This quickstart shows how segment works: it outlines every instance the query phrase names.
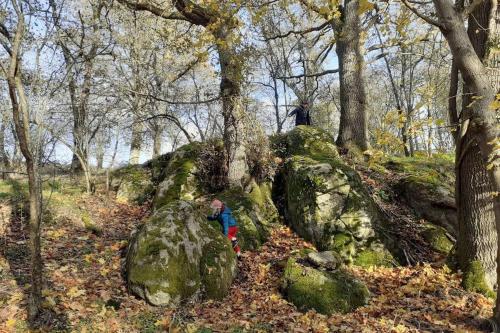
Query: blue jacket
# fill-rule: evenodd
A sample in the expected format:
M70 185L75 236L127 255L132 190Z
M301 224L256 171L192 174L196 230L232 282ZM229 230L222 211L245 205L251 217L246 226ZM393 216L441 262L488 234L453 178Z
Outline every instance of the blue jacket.
M227 236L229 227L236 226L236 221L232 215L232 210L228 207L224 207L224 210L219 214L215 216L207 216L208 220L214 221L217 220L221 225L222 226L224 235Z

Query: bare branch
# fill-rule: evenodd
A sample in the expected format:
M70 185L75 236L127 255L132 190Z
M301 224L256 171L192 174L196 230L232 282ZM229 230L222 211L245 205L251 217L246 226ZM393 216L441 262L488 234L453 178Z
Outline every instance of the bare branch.
M146 11L151 13L159 17L170 20L176 20L189 21L184 15L177 13L169 13L164 9L161 8L154 5L150 2L146 0L147 1L139 0L135 1L131 0L117 0L122 4L126 6L130 9L137 11Z
M441 23L436 20L425 15L420 12L409 3L408 0L401 0L406 7L414 13L414 14L428 23L435 26L439 28L444 28Z
M267 37L263 40L268 41L273 40L281 38L285 38L293 34L298 35L304 35L312 32L319 31L323 30L326 27L330 26L333 22L333 20L328 20L330 21L325 21L325 22L318 26L302 30L291 30L283 34L275 35L276 36Z
M484 2L484 0L473 0L468 6L463 9L462 16L465 18L469 16L476 8Z
M334 69L330 70L326 70L322 72L304 75L304 74L288 76L280 77L276 78L282 80L289 79L294 79L306 77L307 78L314 77L318 77L330 74L338 73L339 71L339 69Z
M173 101L161 98L158 97L150 94L146 94L135 91L131 89L126 89L130 92L137 95L144 97L150 98L157 101L164 102L168 104L177 105L185 105L204 104L214 102L220 100L220 96L215 97L211 99L198 101L187 101L189 102L183 101Z

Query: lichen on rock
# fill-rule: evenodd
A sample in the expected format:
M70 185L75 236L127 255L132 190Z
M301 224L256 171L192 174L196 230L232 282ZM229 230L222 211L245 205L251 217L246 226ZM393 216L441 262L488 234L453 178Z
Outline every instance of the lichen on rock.
M127 255L126 264L127 281L130 291L154 305L174 305L185 299L190 297L197 293L204 293L210 298L221 298L227 293L233 278L236 267L235 255L229 241L209 223L192 202L178 200L164 206L158 210L144 224L131 239Z
M165 177L161 183L157 187L153 202L153 208L158 209L167 204L178 199L187 200L192 200L200 195L200 186L196 178L196 174L197 170L196 161L197 156L201 147L201 143L191 143L180 148L171 156L165 171Z
M283 174L285 193L285 213L288 223L299 235L312 242L320 251L329 250L337 251L346 263L354 263L365 266L385 264L390 265L395 262L386 245L392 241L378 232L385 222L381 216L378 208L362 183L358 174L341 161L330 137L318 129L299 126L288 134L288 146L287 150L290 155L286 159ZM305 147L297 147L293 145L305 145ZM357 259L361 254L363 258Z

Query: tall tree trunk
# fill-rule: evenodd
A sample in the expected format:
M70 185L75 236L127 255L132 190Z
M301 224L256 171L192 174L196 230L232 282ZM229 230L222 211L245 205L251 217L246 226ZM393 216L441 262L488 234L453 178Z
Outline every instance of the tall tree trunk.
M478 266L484 273L484 281L489 289L493 290L497 279L496 273L497 239L494 208L492 197L493 187L487 171L487 162L479 147L477 134L467 129L468 121L472 116L472 110L470 106L473 101L470 88L465 85L462 106L462 111L460 117L456 114L456 94L458 90L458 81L457 62L453 61L452 66L450 90L449 110L450 120L457 123L459 131L454 137L456 141L456 200L458 211L459 232L457 242L457 253L459 264L464 274L464 287L475 291L486 292L483 287L470 284L472 277L478 278ZM467 33L474 50L480 60L485 61L486 50L488 42L488 35L484 27L488 27L491 4L489 0L478 6L469 19Z
M8 119L7 112L2 112L2 117L0 127L0 165L7 170L8 169L10 168L10 160L5 147L5 138L8 121Z
M161 154L163 137L163 131L164 127L160 124L156 124L154 127L153 136L153 149L152 158L158 157Z
M130 165L134 165L139 164L140 157L143 139L143 123L138 119L137 118L132 127L131 146L130 150L129 163Z
M464 80L465 90L471 92L474 102L462 112L468 112L461 117L460 135L457 139L464 142L476 142L478 149L471 149L480 152L477 159L487 162L490 158L494 162L498 162L498 155L495 151L496 147L492 143L499 138L498 122L496 118L497 112L489 108L494 100L495 92L488 77L486 68L481 61L480 52L478 56L464 25L462 16L450 0L433 0L439 20L440 28L450 47L451 51ZM492 162L488 172L492 192L485 194L493 201L493 205L497 235L500 231L500 196L493 194L500 192L500 168ZM495 312L495 322L500 323L500 297L497 297L497 306ZM474 12L485 10L480 7L497 2L490 0L481 4ZM458 156L457 167L462 165L464 157ZM460 178L456 181L467 181L464 175L458 174ZM475 186L474 179L469 179L471 186ZM456 150L465 151L465 155L467 146ZM499 266L497 255L497 270ZM456 194L464 195L464 192ZM497 271L497 278L500 276Z
M20 149L25 159L26 171L28 175L29 197L30 214L29 219L29 239L30 261L30 296L28 302L28 316L31 324L37 319L41 309L42 293L42 266L40 234L42 203L42 195L37 165L37 160L32 151L30 133L29 109L27 100L21 78L22 73L20 60L21 44L25 27L24 22L24 16L19 7L16 0L12 0L12 4L17 14L17 25L15 34L12 43L9 68L7 74L7 80L9 95L11 101L12 107L13 122Z
M366 97L363 74L364 68L364 62L361 50L361 27L360 18L358 14L359 4L359 0L345 0L341 18L342 22L341 26L336 28L336 40L337 38L336 50L339 60L340 96L341 110L339 130L339 134L337 140L337 145L349 148L355 148L363 151L368 149L368 142L366 116Z
M458 125L459 123L457 99L459 83L459 71L457 63L453 58L451 67L450 78L450 84L448 98L448 109L449 123L452 129L451 132L456 145L457 141Z
M224 129L223 138L225 150L225 167L227 171L228 181L232 184L241 184L243 179L249 172L246 159L245 144L245 111L243 107L241 92L241 83L243 78L242 67L242 63L234 46L231 42L233 38L231 31L222 26L216 35L219 40L229 41L227 44L217 46L221 71L221 78L220 89L222 98L223 108Z

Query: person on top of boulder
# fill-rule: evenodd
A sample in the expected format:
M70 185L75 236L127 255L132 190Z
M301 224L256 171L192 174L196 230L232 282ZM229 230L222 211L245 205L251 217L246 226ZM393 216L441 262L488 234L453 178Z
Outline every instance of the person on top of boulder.
M210 205L210 207L212 210L212 215L208 216L207 219L213 221L218 221L221 225L225 236L228 237L232 244L233 249L236 253L237 257L240 258L241 254L240 248L238 244L237 237L238 228L236 221L232 215L232 212L230 208L226 206L223 202L215 198Z
M294 109L288 116L289 117L296 115L295 116L295 126L304 125L311 125L310 114L308 103L307 101L303 101L300 105L300 106Z

